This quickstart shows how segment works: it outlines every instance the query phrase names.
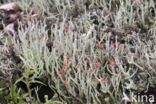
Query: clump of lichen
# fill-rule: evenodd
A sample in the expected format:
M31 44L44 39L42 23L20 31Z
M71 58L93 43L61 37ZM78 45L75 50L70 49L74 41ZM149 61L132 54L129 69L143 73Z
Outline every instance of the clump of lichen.
M155 76L156 74L155 69L156 65L155 61L156 57L156 38L155 1L151 0L134 1L132 0L58 0L44 0L17 1L21 9L21 18L16 22L15 29L16 33L0 33L0 100L7 104L25 103L29 103L62 104L66 103L73 104L101 104L105 103L112 104L122 104L126 102L131 102L132 94L145 92L149 95L148 90L156 88Z

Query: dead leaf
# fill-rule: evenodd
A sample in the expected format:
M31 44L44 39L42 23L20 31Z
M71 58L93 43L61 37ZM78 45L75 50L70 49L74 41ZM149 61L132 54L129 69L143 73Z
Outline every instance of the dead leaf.
M4 32L9 32L15 34L14 25L14 23L12 23L8 25L4 28Z
M8 3L1 6L0 5L0 10L11 11L19 11L20 9L17 3L15 2L11 3Z
M34 14L39 14L40 11L37 5L32 5L28 10L32 12Z
M16 21L19 17L20 16L20 12L18 12L14 14L10 14L9 17L8 22L12 22Z

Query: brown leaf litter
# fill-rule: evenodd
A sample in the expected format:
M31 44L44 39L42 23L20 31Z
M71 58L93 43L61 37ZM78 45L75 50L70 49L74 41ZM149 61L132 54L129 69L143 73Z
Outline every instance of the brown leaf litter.
M3 24L5 27L2 28L4 32L8 32L14 34L15 34L14 24L20 16L20 10L19 5L15 2L11 2L13 3L8 3L0 6L0 12L1 20L0 20Z

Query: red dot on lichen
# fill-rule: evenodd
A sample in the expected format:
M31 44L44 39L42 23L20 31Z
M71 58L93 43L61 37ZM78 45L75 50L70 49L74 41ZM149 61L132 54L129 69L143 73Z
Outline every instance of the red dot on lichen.
M40 38L40 40L45 36L41 35Z
M75 66L78 68L80 68L80 65Z
M100 82L107 82L108 80L108 78L102 78L101 77Z
M88 60L85 60L85 62L88 62Z
M65 74L61 74L61 77L65 76L63 75Z
M101 66L101 65L98 61L95 65L98 67Z
M63 65L67 65L67 63L63 63Z
M113 44L111 45L115 47L116 46L115 43L111 43Z
M93 69L91 68L88 69L90 70L88 71L93 72Z
M66 79L64 82L64 85L67 85L68 83L68 81Z
M67 69L70 69L70 66L67 66Z
M51 48L55 48L55 46L51 46Z
M71 61L71 58L67 58L67 61Z
M63 73L65 71L62 69L58 71L61 73Z
M99 47L100 50L101 48L101 51L104 47L105 46L101 44Z
M114 61L112 59L110 62L110 66L114 66Z
M122 47L125 45L123 44L118 45L121 47Z

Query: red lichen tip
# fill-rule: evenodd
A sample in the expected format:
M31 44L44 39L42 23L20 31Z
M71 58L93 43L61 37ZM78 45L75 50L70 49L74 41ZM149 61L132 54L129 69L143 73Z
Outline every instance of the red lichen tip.
M98 61L95 65L98 67L101 66L101 65Z
M104 47L105 46L101 44L99 47L99 48L101 51Z
M64 85L67 85L68 83L68 81L66 79L64 82Z

